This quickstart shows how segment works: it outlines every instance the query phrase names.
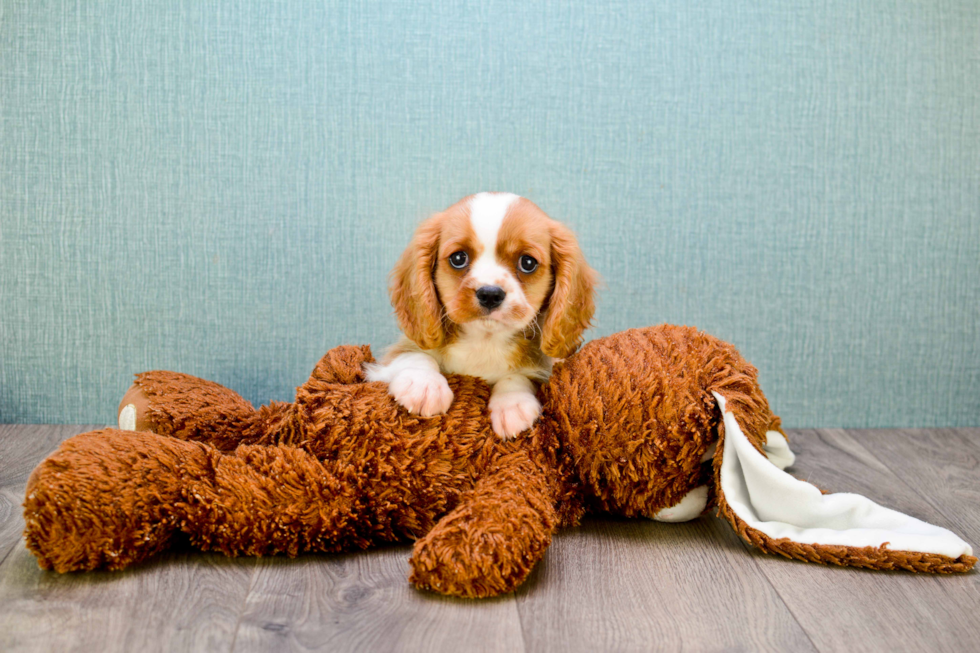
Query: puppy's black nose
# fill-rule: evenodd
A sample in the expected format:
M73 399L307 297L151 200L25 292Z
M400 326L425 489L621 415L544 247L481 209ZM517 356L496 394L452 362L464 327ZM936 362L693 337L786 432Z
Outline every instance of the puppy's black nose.
M505 292L502 288L495 286L486 286L479 288L476 292L476 296L479 303L482 307L488 310L493 310L502 304L506 296Z

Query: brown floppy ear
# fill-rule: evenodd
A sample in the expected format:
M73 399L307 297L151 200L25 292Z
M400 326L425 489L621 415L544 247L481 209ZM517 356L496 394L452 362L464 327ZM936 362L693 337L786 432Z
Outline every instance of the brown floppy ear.
M594 288L597 282L597 274L586 262L574 234L560 223L554 222L551 229L551 264L554 281L542 330L541 351L553 358L564 358L575 352L581 343L583 331L589 327L595 310L594 297Z
M416 231L411 242L402 254L391 273L389 287L391 302L400 327L407 337L423 349L434 349L444 344L446 336L442 319L443 310L434 281L435 267L438 261L438 246L441 229L441 214L436 214L421 224Z

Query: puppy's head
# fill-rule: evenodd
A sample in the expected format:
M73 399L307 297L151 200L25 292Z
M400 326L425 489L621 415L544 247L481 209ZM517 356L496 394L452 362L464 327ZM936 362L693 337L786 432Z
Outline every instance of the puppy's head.
M507 193L482 193L468 197L422 223L392 272L390 291L395 312L403 332L423 349L435 349L448 343L459 325L479 321L488 333L517 331L540 323L542 352L554 358L564 358L576 350L594 312L593 290L597 274L588 266L572 232L549 217L529 200Z

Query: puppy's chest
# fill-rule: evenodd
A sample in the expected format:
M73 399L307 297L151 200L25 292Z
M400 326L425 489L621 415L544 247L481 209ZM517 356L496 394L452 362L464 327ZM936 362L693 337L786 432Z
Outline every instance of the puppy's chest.
M495 383L504 376L519 370L518 361L522 359L521 344L512 339L490 336L473 335L461 339L442 350L440 365L444 372L479 376L489 383Z

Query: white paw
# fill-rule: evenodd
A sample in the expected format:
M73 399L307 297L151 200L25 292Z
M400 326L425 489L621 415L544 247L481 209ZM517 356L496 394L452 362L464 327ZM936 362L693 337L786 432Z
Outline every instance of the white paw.
M397 373L389 384L388 391L394 397L396 401L411 413L426 417L446 413L453 399L453 394L444 376L437 372L427 370L409 369Z
M527 392L519 391L517 392L506 392L492 396L489 403L493 430L499 436L506 439L511 438L531 427L541 413L541 405L533 394Z

